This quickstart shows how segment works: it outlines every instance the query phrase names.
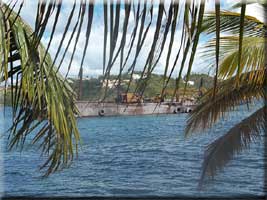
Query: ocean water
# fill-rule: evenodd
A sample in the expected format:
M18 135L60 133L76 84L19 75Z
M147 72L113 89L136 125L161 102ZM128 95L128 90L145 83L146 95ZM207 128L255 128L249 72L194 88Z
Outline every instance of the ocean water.
M235 124L251 113L242 107L230 114L228 119L222 120L212 129L203 134L197 134L185 139L183 131L188 114L119 117L85 118L78 119L78 125L82 139L82 143L78 156L69 168L51 175L47 178L41 178L42 173L37 168L45 161L35 146L26 145L22 152L18 150L6 151L6 137L3 132L11 124L11 108L6 108L5 117L1 111L1 156L0 160L2 195L7 196L136 196L195 196L228 196L251 195L263 195L264 167L263 157L264 151L262 139L252 144L249 150L244 151L235 157L212 181L208 181L202 190L197 189L205 146L213 141L228 130Z

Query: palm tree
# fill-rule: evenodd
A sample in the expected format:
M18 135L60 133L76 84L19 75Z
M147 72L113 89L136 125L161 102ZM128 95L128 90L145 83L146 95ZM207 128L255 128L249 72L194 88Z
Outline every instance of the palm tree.
M104 29L103 54L103 78L108 80L114 64L118 57L120 58L120 69L117 78L120 84L122 71L128 71L131 76L128 89L131 83L136 63L139 57L148 33L152 28L152 23L156 22L153 38L141 76L142 81L136 87L135 92L143 94L153 71L161 58L164 47L168 48L162 90L163 95L175 70L178 70L173 98L182 95L180 84L183 73L186 69L186 78L185 91L189 80L200 36L203 32L214 33L217 37L207 45L207 55L215 58L215 69L214 88L208 91L199 101L199 105L189 118L186 133L188 135L195 130L209 128L228 111L237 106L242 102L248 103L256 98L263 98L265 93L263 88L267 66L264 63L264 50L266 25L254 18L245 15L246 5L252 1L235 5L241 7L241 13L221 12L219 1L215 1L215 13L204 14L206 1L187 1L183 3L173 0L166 6L167 2L160 0L160 4L154 6L152 1L140 1L136 4L129 0L125 2L111 0L103 4ZM38 1L34 31L21 19L19 15L24 6L23 2L19 3L1 4L0 9L0 21L1 25L0 40L0 55L3 62L0 68L2 82L11 79L11 87L13 114L13 124L11 131L10 148L19 145L23 146L26 137L35 129L37 132L33 142L38 142L46 154L50 155L44 165L47 175L68 165L73 157L73 146L77 147L79 136L75 119L77 112L75 105L75 95L69 86L66 78L71 67L84 21L87 20L86 29L86 37L80 67L80 75L82 74L84 61L88 47L94 13L94 1L80 0L80 3L74 2L68 17L56 55L52 58L48 52L55 32L62 6L62 1ZM216 170L221 167L237 152L244 148L257 134L262 129L265 109L264 107L229 131L225 136L217 140L207 148L202 177L207 174L213 175ZM63 78L58 72L68 50L73 52L70 58L67 75ZM40 43L49 22L53 25L48 44L46 48ZM67 43L67 47L63 49L63 43L70 28L70 24L74 24L71 33L71 38ZM134 25L133 29L128 28L130 12L134 14ZM183 31L181 37L177 37L176 32L177 27ZM173 44L175 40L179 40L180 46L174 49ZM121 27L123 31L121 41L117 38ZM121 9L124 5L125 18L121 18ZM230 33L231 36L220 37L220 33ZM172 65L170 61L171 54L176 54ZM19 4L17 14L12 10ZM127 33L131 33L131 39L127 41ZM220 148L224 145L228 145L228 150ZM166 41L169 34L170 40L168 46ZM78 16L73 15L78 8ZM55 64L59 59L60 61L56 68ZM101 100L105 100L106 91ZM72 49L70 43L75 42ZM239 127L243 131L235 131ZM177 65L180 58L182 63ZM157 9L157 15L153 14ZM50 18L54 12L54 18ZM218 79L224 80L218 83ZM125 47L128 42L129 48ZM262 4L267 5L263 0ZM18 60L20 64L16 66ZM249 122L249 126L244 125ZM133 59L128 58L132 55Z
M74 103L75 95L70 86L57 71L49 54L47 49L40 43L40 34L44 34L42 29L33 31L27 23L21 19L22 18L6 5L2 4L0 8L0 58L2 62L0 67L1 81L11 81L11 101L13 116L13 124L10 128L10 138L9 149L19 146L23 147L26 138L30 133L34 133L35 137L31 140L33 144L37 143L40 147L45 155L49 155L46 161L41 168L46 168L46 175L68 165L72 159L74 154L74 148L76 148L79 141L79 135L76 123L75 115L78 111Z
M266 24L253 17L245 16L242 29L242 47L240 40L240 14L231 12L221 12L220 17L221 25L217 26L215 13L206 14L202 30L211 33L215 32L219 28L221 33L226 33L227 36L220 37L210 41L206 48L205 54L209 60L215 57L220 59L218 66L217 77L221 79L220 83L213 88L206 92L204 96L199 100L199 104L191 114L187 122L186 133L188 135L198 131L210 128L220 119L227 117L227 112L232 111L241 104L251 105L260 100L263 101L266 97L266 78L267 68L265 59L266 33ZM258 139L264 139L261 133L265 132L267 108L265 104L262 107L233 127L224 135L220 137L210 144L206 149L203 164L202 174L200 184L203 182L205 175L209 175L213 177L234 155L240 153L243 149L248 148L250 143ZM216 48L219 40L220 53Z

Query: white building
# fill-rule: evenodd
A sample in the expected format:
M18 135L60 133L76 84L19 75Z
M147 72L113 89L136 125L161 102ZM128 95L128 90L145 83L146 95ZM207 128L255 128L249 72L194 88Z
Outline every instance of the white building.
M193 86L194 85L194 81L189 81L187 82L189 86L190 85ZM186 81L183 80L183 83L186 83Z
M194 81L188 81L188 84L192 86L194 85Z
M106 80L102 81L102 87L106 87L107 86L109 88L114 88L118 83L118 81L114 80Z
M113 80L106 80L102 81L102 87L106 87L106 86L111 89L116 87L117 85L118 87L119 82L120 81L115 79ZM121 80L120 85L124 85L129 83L131 81L129 80L125 79L127 80Z
M133 74L132 78L134 79L132 80L140 79L141 76L138 74Z

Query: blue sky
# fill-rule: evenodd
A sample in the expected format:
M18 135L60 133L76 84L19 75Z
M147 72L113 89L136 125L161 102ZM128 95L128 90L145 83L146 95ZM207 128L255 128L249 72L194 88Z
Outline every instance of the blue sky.
M96 0L96 3L92 29L87 52L84 64L84 72L85 76L97 76L102 74L103 39L104 35L103 9L103 5L100 0ZM63 0L63 4L62 11L59 17L59 21L57 25L55 34L52 41L51 47L49 51L52 57L56 52L64 30L74 0ZM153 23L147 37L143 48L141 52L135 68L141 70L144 65L146 58L152 43L157 12L157 7L158 1L155 0ZM77 49L74 59L71 65L70 76L77 76L79 71L82 52L84 47L87 21L85 19L82 29L80 38L78 42ZM193 71L198 72L208 72L209 70L205 61L204 56L200 53L202 48L210 37L203 35L200 39L200 43L193 67ZM21 15L26 22L28 22L33 28L36 14L37 1L29 0L24 2L26 6L22 9ZM68 67L74 44L74 39L73 39L62 66L60 70L61 73L65 74ZM162 74L164 70L165 61L167 54L167 48L165 48L161 58L154 72L160 74ZM175 49L178 49L180 42L181 32L178 26L175 37L178 38L174 43L173 48L173 52L171 56L171 67L174 60L176 52ZM49 40L49 36L51 32L54 18L54 14L48 19L50 20L46 31L45 36L42 40L43 44L47 44ZM134 21L133 12L131 12L130 17L129 26L128 24L129 30L127 36L125 54L126 54L130 39L131 31L134 26ZM229 9L235 1L231 0L222 0L221 3L222 9ZM206 11L214 10L214 0L207 0ZM260 18L259 12L254 12L258 9L252 8L246 9L250 15L256 15ZM69 40L70 40L71 30L67 34L67 35L62 46L66 47ZM119 66L119 60L118 58L111 73L117 73ZM119 42L122 34L122 24L121 22L118 42ZM179 59L174 76L177 76L180 61ZM131 55L127 66L130 66L133 56ZM121 21L123 23L124 12L121 12ZM77 7L74 18L75 19L78 14L78 5ZM169 38L168 36L166 46L167 47L169 42ZM170 1L165 1L167 6ZM72 28L74 26L74 22L71 25ZM185 73L186 69L182 72ZM123 5L121 9L124 9Z

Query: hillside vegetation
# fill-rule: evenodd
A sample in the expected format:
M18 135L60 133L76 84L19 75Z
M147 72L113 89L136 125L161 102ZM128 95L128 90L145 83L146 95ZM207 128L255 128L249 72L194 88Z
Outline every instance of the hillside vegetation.
M101 76L97 78L83 79L82 82L82 95L80 100L96 101L104 97L106 85L106 82L103 83L103 77ZM212 87L213 83L213 78L206 74L192 74L190 77L190 83L187 88L186 95L189 96L197 96L202 81L202 89L206 90ZM118 88L116 80L118 76L110 76L109 82L109 86L107 87L107 91L105 99L107 101L114 101L118 94L122 92L126 92L128 87L128 81L131 77L127 74L122 74L121 84ZM161 93L163 85L163 75L152 74L147 84L145 91L143 95L144 98L152 98ZM171 78L168 85L166 89L166 98L171 98L175 87L175 79ZM79 83L79 79L70 79L71 85L78 94ZM140 79L136 79L130 84L128 92L135 92L136 87ZM140 75L140 72L136 72L135 75ZM180 84L183 88L184 83Z
M96 101L104 97L106 84L102 82L104 77L100 76L98 78L82 79L82 98L79 100L90 101ZM195 83L192 85L189 84L185 95L194 97L198 95L198 93L201 83L202 78L202 89L206 90L212 87L213 83L213 77L206 74L192 74L189 79ZM163 75L152 74L150 80L149 80L145 91L143 95L144 98L152 98L156 96L161 93L162 88L163 84ZM127 91L128 83L130 76L127 74L122 74L122 82L120 88L113 83L113 87L108 87L105 99L107 101L113 101L117 98L118 93ZM4 90L0 90L0 104L6 103L6 105L11 105L11 92L7 89L6 93L7 93L5 101L4 98ZM171 78L168 85L166 89L166 98L171 98L173 91L175 87L175 79ZM72 87L76 93L78 93L79 83L79 79L70 78L69 81ZM128 92L134 92L137 84L139 80L134 80L131 84ZM110 78L111 82L116 80L118 76L111 75ZM136 72L135 74L139 75L141 72ZM184 83L180 84L183 88Z

